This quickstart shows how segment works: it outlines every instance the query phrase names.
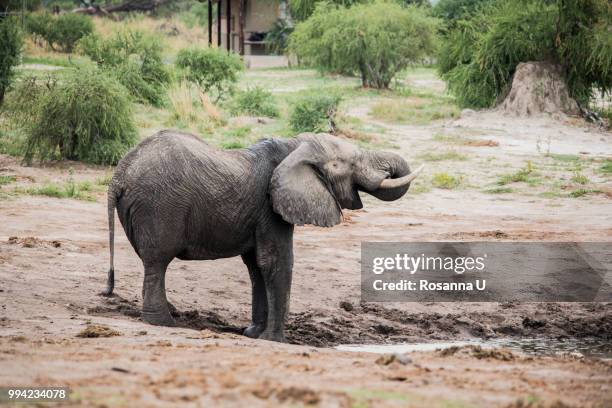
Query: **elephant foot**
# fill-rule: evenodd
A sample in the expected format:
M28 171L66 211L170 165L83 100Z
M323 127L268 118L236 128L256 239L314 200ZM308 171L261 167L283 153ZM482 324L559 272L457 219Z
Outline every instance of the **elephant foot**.
M143 311L141 315L143 320L148 323L154 325L161 326L176 327L176 322L167 309L166 311L162 312L149 312Z
M263 324L258 324L260 325L253 324L248 327L244 330L243 335L250 338L257 338L262 334L265 329L265 325Z
M278 342L282 343L286 343L287 342L283 332L274 332L266 330L257 338L260 339Z

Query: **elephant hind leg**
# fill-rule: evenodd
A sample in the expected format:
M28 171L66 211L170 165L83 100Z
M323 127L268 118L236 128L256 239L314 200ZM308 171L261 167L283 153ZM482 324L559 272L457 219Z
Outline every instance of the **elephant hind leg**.
M241 256L248 269L252 285L252 324L244 330L244 335L251 338L257 338L265 330L268 311L265 285L261 271L257 265L255 252L253 251Z
M149 265L145 263L145 273L143 287L143 307L142 316L143 320L150 324L164 326L176 326L176 323L171 314L165 291L165 274L168 263L158 263Z

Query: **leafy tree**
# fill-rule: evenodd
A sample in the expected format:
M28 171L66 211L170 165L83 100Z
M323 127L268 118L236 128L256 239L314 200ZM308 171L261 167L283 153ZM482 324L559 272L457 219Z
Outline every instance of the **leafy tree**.
M439 0L433 7L433 12L434 16L441 18L448 24L452 26L456 21L466 19L478 11L482 7L492 3L495 0Z
M377 88L387 88L395 75L410 64L415 63L434 53L436 45L437 20L429 16L423 8L412 6L403 6L394 2L376 1L368 4L357 4L349 8L335 6L325 3L319 4L311 17L296 26L294 33L290 37L290 50L298 56L302 62L317 67L319 71L361 75L362 85Z
M293 26L289 24L286 20L278 19L267 33L264 41L267 49L269 52L280 55L284 54L288 44L288 39L290 35L293 31Z
M571 94L580 104L587 104L595 88L604 93L612 89L612 37L610 33L612 26L612 4L606 0L559 0L555 1L535 0L499 0L478 11L467 19L458 20L455 26L447 35L438 57L439 71L461 106L480 108L490 107L508 91L517 63L531 61L549 61L561 65Z
M18 27L17 22L11 18L0 19L0 105L3 102L5 93L12 81L14 74L14 67L19 64L23 42L22 34Z
M176 63L177 67L182 71L188 81L195 83L202 90L207 93L213 92L217 101L232 92L234 85L238 79L238 74L245 68L239 56L216 48L204 48L192 47L180 50L177 56Z
M127 91L117 80L98 69L81 68L69 71L60 81L51 80L43 81L33 77L25 78L15 90L10 93L7 102L9 117L17 123L26 133L24 152L24 161L29 163L36 157L41 160L62 158L101 164L116 164L123 155L136 143L137 135Z
M65 13L58 16L54 16L48 13L33 13L28 16L27 21L27 26L30 33L39 39L45 40L51 49L70 53L80 39L94 32L94 26L90 17L85 15L74 13Z
M158 40L139 31L125 30L116 33L112 38L104 39L94 34L92 34L82 39L79 43L80 50L94 61L98 66L117 78L129 91L132 96L139 102L149 103L155 106L161 106L165 101L166 92L165 87L171 80L170 74L164 65L162 58L162 47Z

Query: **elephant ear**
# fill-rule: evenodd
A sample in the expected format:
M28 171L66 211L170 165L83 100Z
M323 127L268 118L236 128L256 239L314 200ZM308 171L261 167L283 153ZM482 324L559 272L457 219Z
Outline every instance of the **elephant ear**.
M286 157L274 170L270 183L270 194L274 211L282 216L285 221L297 225L311 224L322 227L331 227L341 222L342 218L341 208L328 187L328 183L316 169L314 158L316 154L310 143L303 143Z

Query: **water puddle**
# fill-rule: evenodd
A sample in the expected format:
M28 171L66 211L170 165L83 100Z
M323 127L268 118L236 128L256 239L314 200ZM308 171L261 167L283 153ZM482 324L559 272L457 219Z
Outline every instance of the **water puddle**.
M550 356L570 353L592 358L612 359L612 342L604 339L539 339L500 339L445 342L380 345L340 345L335 348L342 351L381 353L406 353L424 351L431 351L453 347L460 347L470 345L476 345L486 348L504 348L534 356Z

